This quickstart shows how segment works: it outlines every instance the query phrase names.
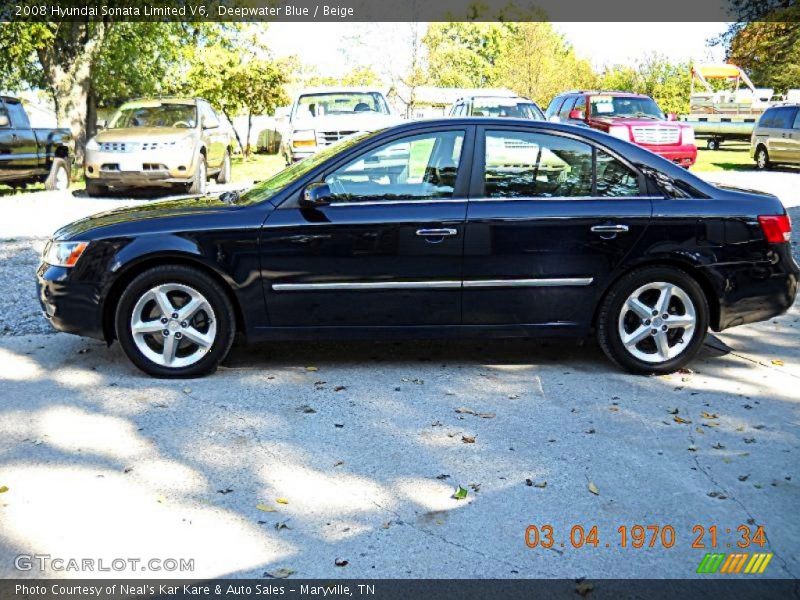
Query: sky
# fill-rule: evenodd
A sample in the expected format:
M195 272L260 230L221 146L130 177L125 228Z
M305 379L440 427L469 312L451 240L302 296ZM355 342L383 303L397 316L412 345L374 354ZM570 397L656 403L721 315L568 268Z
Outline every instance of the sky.
M354 66L370 66L379 74L401 72L408 58L414 26L420 39L425 34L426 24L394 23L294 23L271 23L265 34L265 40L276 57L296 55L305 63L315 67L322 74L335 76L344 74ZM579 55L590 60L596 68L617 64L631 64L645 53L657 52L677 61L692 59L705 62L721 62L724 58L721 47L709 48L706 41L726 31L727 23L554 23L555 27L564 34Z

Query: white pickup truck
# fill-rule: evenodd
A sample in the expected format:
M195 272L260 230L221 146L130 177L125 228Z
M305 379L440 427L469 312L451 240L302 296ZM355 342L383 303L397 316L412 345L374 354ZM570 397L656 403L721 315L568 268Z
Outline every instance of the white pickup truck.
M302 90L296 97L286 117L287 121L282 131L280 151L288 165L307 157L341 139L357 133L373 131L398 123L399 118L392 113L383 93L373 88L339 87L326 87Z

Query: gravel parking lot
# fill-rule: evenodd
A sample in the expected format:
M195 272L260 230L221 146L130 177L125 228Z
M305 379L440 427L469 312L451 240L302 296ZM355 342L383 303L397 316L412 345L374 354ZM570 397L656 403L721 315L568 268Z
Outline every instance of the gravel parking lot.
M52 332L40 316L32 279L44 238L37 216L62 222L97 210L88 199L41 194L1 199L7 205L0 233L0 271L4 302L0 303L0 488L9 487L0 497L0 576L42 576L38 571L16 572L12 559L20 553L109 559L123 557L195 559L193 576L392 577L692 577L706 549L693 549L693 525L718 526L720 552L736 550L737 527L763 525L773 558L765 577L800 576L800 523L797 519L800 439L799 304L778 319L713 335L689 371L661 377L634 377L615 370L594 344L517 341L419 343L271 344L236 350L215 376L191 381L158 381L139 374L115 346ZM795 173L713 174L709 177L779 193L796 223L793 244L798 255L800 204ZM618 527L638 525L674 526L677 542L672 549L620 547ZM528 549L523 535L528 524L554 527L554 547ZM569 538L573 525L598 526L599 547L571 548ZM464 500L451 497L459 485L468 492ZM153 574L131 569L120 575L139 577ZM114 198L107 205L144 200Z

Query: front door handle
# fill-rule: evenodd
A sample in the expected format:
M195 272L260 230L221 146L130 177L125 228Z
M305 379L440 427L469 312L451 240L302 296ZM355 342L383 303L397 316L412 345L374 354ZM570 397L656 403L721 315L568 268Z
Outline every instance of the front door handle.
M458 233L456 229L452 228L444 228L440 229L420 229L416 231L416 236L427 237L439 237L454 236Z
M629 226L622 224L617 224L613 225L596 225L591 227L591 231L595 233L610 234L625 233L629 231Z

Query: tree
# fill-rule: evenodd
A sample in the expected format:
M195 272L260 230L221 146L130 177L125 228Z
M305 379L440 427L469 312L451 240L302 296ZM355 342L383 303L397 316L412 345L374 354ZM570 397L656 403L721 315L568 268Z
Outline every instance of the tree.
M82 22L40 23L17 22L3 23L0 32L0 55L16 57L19 62L12 66L4 68L2 72L4 86L14 90L24 86L45 88L50 94L55 106L58 123L70 127L75 138L75 156L81 163L86 140L88 103L92 84L92 69L113 24L105 20L88 21Z
M502 23L466 21L468 22L451 22L431 23L422 42L427 49L428 72L431 84L444 87L489 87L495 85L498 73L496 69L497 61L503 50L506 41L508 30Z
M647 55L632 66L615 66L605 71L601 78L602 89L626 91L652 96L662 110L668 113L684 114L688 112L691 86L691 64L684 62L671 62L665 57L656 53Z

